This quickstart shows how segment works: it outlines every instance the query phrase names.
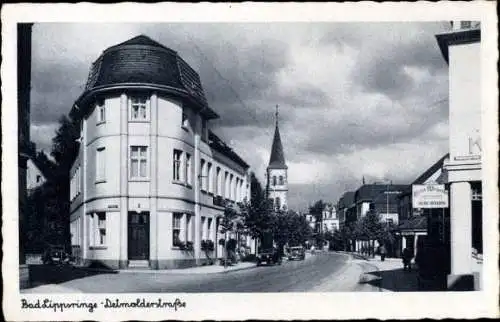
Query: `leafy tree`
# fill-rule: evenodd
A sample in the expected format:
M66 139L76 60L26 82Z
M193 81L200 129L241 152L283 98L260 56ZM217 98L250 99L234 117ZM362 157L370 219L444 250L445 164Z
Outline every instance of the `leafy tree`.
M305 217L293 211L277 211L275 214L276 218L273 233L273 237L281 252L286 244L291 246L302 245L310 238L312 234L311 229Z
M252 237L261 240L266 232L270 232L272 230L274 223L273 211L271 202L266 197L266 193L262 188L260 183L253 172L250 174L251 196L250 201L246 200L244 201L242 206L243 218L243 223L246 230Z
M53 244L64 244L68 249L71 242L69 213L70 209L69 183L70 179L69 174L72 165L78 154L79 148L79 142L76 140L80 137L79 116L73 113L73 117L62 116L59 120L59 127L52 141L51 155L56 162L50 161L43 151L33 156L35 162L41 169L47 181L29 197L29 206L31 209L30 222L26 233L29 237L26 241L32 249L43 247L39 245L48 243Z

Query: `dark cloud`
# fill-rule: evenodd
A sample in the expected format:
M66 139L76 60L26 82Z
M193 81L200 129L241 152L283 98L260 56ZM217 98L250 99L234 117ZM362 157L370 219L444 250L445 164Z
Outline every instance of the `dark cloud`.
M44 64L36 60L33 64L40 65L40 68L35 68L32 74L32 97L31 120L34 125L49 124L58 120L61 115L68 114L75 100L83 91L84 82L87 71L79 66L72 66L64 65L62 61L60 64Z
M353 71L352 76L353 80L365 91L369 93L382 93L395 100L399 100L411 94L418 87L418 82L410 75L405 71L405 67L415 67L427 72L434 77L447 73L446 65L440 54L435 38L433 34L425 34L425 36L416 37L413 41L405 43L395 43L383 50L377 51L375 55L373 53L361 51L359 59L359 68Z

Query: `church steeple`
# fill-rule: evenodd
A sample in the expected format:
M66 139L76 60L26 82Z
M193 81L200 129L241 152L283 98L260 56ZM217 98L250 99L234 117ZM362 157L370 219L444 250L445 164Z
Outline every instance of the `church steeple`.
M278 109L278 105L276 105L275 120L275 131L271 151L270 159L268 169L287 169L287 165L286 165L284 153L279 130L279 126L278 115L279 117Z
M267 168L267 196L273 201L275 209L287 210L288 202L287 196L288 190L288 179L287 170L288 168L286 164L279 130L278 111L278 107L276 104L275 123L275 131L271 151L269 164Z

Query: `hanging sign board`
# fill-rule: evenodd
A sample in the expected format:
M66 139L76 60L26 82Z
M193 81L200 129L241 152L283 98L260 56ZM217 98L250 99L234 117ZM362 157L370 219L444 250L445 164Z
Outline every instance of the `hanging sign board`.
M445 190L445 186L441 184L430 184L426 185L412 185L412 198L413 208L449 208L448 192Z

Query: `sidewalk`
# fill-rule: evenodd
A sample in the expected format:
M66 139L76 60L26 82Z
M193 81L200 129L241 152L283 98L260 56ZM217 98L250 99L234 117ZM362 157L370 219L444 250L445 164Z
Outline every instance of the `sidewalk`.
M380 256L377 255L373 258L353 253L353 257L367 262L372 268L365 271L360 277L360 283L366 283L378 287L381 292L414 292L419 291L418 273L416 270L408 271L404 271L401 259L399 258L386 258L385 261L381 261Z
M240 270L250 269L256 267L256 263L250 262L241 262L234 265L228 266L226 268L222 265L215 264L213 265L200 266L180 269L167 269L161 270L139 269L126 269L118 270L119 273L133 273L156 274L171 274L175 275L180 274L206 274L223 273L232 272Z

